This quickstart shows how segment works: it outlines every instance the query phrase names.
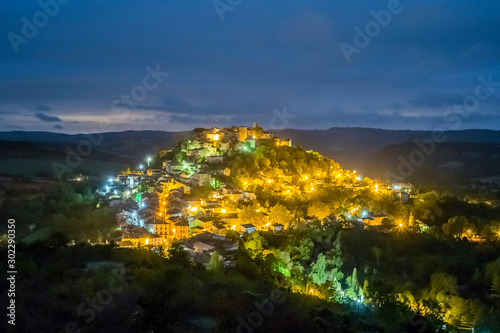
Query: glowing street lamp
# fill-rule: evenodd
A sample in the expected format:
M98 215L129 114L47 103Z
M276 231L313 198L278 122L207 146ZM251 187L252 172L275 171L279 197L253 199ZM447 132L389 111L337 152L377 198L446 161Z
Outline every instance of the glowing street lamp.
M139 170L140 168L142 170L144 167L143 163L142 165L141 163L139 166Z

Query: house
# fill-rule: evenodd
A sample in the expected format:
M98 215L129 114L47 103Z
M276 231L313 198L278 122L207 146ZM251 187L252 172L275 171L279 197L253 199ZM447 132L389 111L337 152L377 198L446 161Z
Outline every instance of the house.
M274 224L272 225L273 233L275 234L282 233L284 230L284 226L281 224Z
M152 176L160 176L161 174L161 170L159 169L148 169L147 171L147 175L151 177Z
M233 251L238 249L238 242L233 242L228 239L224 236L215 235L208 232L204 232L200 234L183 240L182 239L182 243L185 248L191 255L197 252L210 252L217 248L223 249L224 252L229 251Z
M191 182L193 185L194 186L203 186L208 183L210 183L211 177L207 172L198 172L193 175Z
M201 218L193 219L189 224L191 229L196 227L200 227L202 229L206 229L213 225L213 220L205 217L199 217Z
M211 165L218 164L222 164L224 161L224 157L222 156L208 156L206 159L207 164Z
M150 228L149 231L163 238L164 239L168 239L171 233L170 226L170 224L169 224L164 221L155 221L151 223L149 223Z
M369 216L362 219L362 222L365 224L373 226L376 225L381 225L383 220L384 219L388 217L385 215L379 214L377 215Z
M173 238L182 239L189 237L189 222L186 220L182 218L176 218L174 219L169 219L170 227L172 231L171 235Z
M409 192L397 191L396 193L402 202L408 202L410 198L410 194Z
M251 233L256 230L256 227L252 224L244 224L240 225L240 232L245 233L243 232L250 233Z
M223 132L219 129L215 127L214 126L206 136L208 140L212 142L221 140L224 135L224 132Z
M152 234L145 231L144 228L140 228L132 232L122 234L122 238L121 241L126 247L130 247L130 242L132 245L132 247L139 247L152 245L153 246L157 246L165 244L166 241L161 237L157 235Z

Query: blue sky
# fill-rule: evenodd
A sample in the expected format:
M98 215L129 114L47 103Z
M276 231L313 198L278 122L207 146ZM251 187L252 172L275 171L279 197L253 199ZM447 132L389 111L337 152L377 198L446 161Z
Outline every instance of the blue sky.
M397 129L452 129L452 125L443 120L443 116L468 96L474 96L479 75L500 83L500 3L496 1L401 0L398 14L391 14L391 21L370 38L370 42L347 62L340 46L344 42L354 46L355 26L364 31L366 24L374 20L370 11L387 10L389 1L263 0L220 1L236 4L220 18L211 0L174 1L90 0L85 1L67 0L37 33L17 46L16 53L8 36L22 36L23 16L30 22L42 10L37 0L4 3L0 23L0 131L20 130L38 130L74 133L99 130L102 123L113 123L113 130L187 130L201 126L251 125L254 120L266 128L279 127L310 129L351 126ZM494 92L454 129L481 128L500 129L500 85ZM112 102L141 88L148 66L169 73L143 100L135 102L126 114L113 112Z

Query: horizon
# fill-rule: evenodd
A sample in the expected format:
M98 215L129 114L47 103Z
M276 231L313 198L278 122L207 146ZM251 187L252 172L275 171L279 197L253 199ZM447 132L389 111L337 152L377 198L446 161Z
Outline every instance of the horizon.
M181 130L177 131L169 130L133 129L101 132L87 132L65 133L50 131L14 130L0 131L0 133L13 133L17 132L28 133L46 133L50 134L73 135L98 134L116 133L135 132L158 132L173 133L192 132L194 128L190 130ZM390 129L370 127L333 127L325 129L306 129L294 128L272 129L268 129L264 128L264 130L272 132L275 131L286 131L290 130L295 131L326 131L338 129L347 129L370 130L375 130L396 132L399 131L422 132L426 132L441 131L441 129L431 129L427 130L411 129ZM466 129L455 130L451 129L442 131L445 132L454 132L477 131L485 131L500 132L500 129L476 128L468 128ZM211 126L209 127L203 127L206 129L215 128L229 128L233 126L222 127Z
M120 5L108 0L95 4L64 2L53 8L33 3L8 3L0 27L6 33L0 44L0 130L50 131L63 133L96 132L101 122L113 124L115 130L152 130L183 131L209 123L219 127L256 121L266 128L327 129L333 127L372 127L393 130L474 129L500 129L500 43L498 14L500 3L490 0L468 3L389 1L367 1L343 4L320 1L309 3L290 1L287 6L239 1L237 5L220 9L210 2L196 4L163 2L140 3L126 2ZM34 24L33 17L43 21Z

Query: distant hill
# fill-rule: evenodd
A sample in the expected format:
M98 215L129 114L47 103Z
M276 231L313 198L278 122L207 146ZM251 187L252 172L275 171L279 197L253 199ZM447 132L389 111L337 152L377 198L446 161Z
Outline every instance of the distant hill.
M369 157L361 168L370 177L382 178L388 174L404 176L406 180L426 186L438 183L445 185L458 185L465 184L473 180L500 177L500 143L448 142L437 145L435 151L429 155L419 155L424 157L421 164L416 167L410 162L410 154L415 151L415 143L407 143L389 146ZM420 163L417 156L414 162Z
M180 140L189 138L191 132L139 131L125 131L123 132L108 132L102 134L102 142L93 147L92 158L102 158L101 154L111 154L111 158L126 162L142 160L148 154L152 154L162 149L165 149L170 147ZM37 144L38 146L51 147L64 150L67 145L73 148L81 141L87 141L88 137L83 134L72 135L47 132L35 132L14 131L10 132L0 132L0 140L4 141L29 142ZM90 135L96 141L99 137L95 134Z
M292 138L292 143L302 146L307 149L313 149L325 155L334 159L346 168L355 169L368 157L388 146L393 145L397 145L416 140L422 140L431 138L432 132L428 131L392 130L387 130L368 128L332 128L327 130L297 130L293 129L279 130L273 131L283 138ZM500 143L500 131L486 130L464 130L462 131L447 131L443 133L448 137L447 142L493 143Z

